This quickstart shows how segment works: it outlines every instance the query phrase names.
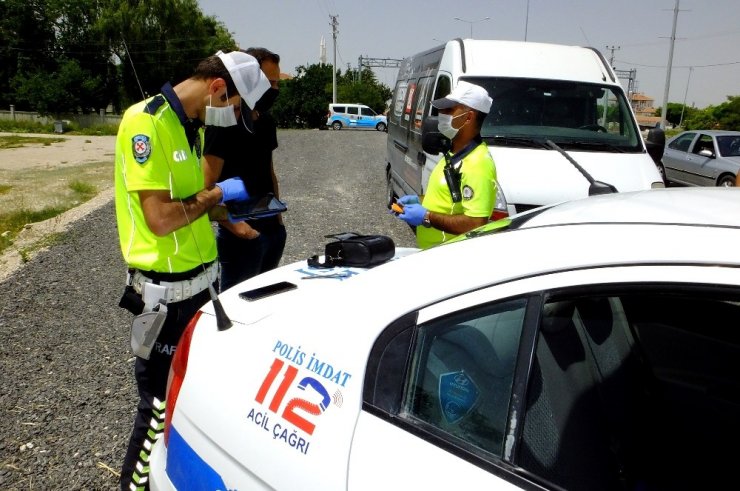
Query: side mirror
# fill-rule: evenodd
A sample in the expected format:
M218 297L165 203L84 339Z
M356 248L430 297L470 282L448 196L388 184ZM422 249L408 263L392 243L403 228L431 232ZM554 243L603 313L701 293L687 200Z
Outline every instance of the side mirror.
M424 121L422 125L422 148L424 152L435 155L441 153L445 153L451 149L451 143L450 139L441 134L438 129L438 118L435 116L429 116Z
M704 149L699 152L699 155L709 158L715 158L715 156L714 152L708 149Z
M663 129L659 128L649 129L646 141L646 148L648 153L656 165L660 163L661 161L665 146L665 133Z
M590 185L588 195L591 196L607 194L617 193L618 191L613 185L599 181L594 180Z

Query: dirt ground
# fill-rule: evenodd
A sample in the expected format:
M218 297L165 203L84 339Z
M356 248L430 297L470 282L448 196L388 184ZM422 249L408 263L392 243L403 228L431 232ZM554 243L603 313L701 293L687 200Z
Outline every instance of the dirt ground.
M69 187L70 182L77 181L95 186L99 193L95 198L72 209L57 217L35 224L29 224L19 235L12 246L0 256L0 282L16 271L35 250L39 241L53 233L63 232L71 222L108 202L113 196L113 171L115 136L39 135L23 134L40 138L62 137L65 141L48 144L29 144L18 148L0 149L0 186L11 186L10 190L0 195L0 208L5 213L24 208L35 210L58 204L64 197L74 194ZM1 137L11 133L0 133Z

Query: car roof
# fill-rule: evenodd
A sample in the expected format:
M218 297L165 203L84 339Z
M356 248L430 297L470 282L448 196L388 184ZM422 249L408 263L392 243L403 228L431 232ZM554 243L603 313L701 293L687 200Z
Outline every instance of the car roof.
M603 223L683 224L690 225L740 227L740 189L728 188L698 187L694 188L667 188L597 196L562 203L542 209L534 210L533 216L521 225L522 228L568 224Z
M721 136L725 135L734 136L740 136L740 131L720 130L706 130L698 129L696 130L690 130L684 131L674 136L673 139L684 134L689 133L700 133L709 135L714 136Z

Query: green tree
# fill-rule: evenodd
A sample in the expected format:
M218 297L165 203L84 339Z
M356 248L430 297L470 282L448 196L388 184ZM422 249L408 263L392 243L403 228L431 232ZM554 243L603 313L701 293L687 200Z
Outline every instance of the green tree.
M740 131L740 96L728 96L728 100L717 107L714 112L714 115L721 129L726 130Z
M111 55L118 60L122 86L122 97L124 106L141 99L143 93L148 96L158 93L165 82L178 83L191 75L198 62L219 50L228 51L238 48L225 26L214 18L203 14L196 0L134 0L123 2L108 0L98 26L110 47Z
M296 78L280 81L280 94L272 111L278 126L285 128L316 128L325 125L328 106L332 99L332 67L328 65L315 64L306 66L300 66L296 68L297 73Z
M373 71L369 68L365 68L360 75L358 70L348 70L344 75L339 77L337 83L337 95L339 101L365 104L377 112L382 114L386 108L386 101L392 96L392 90L383 84L379 83Z

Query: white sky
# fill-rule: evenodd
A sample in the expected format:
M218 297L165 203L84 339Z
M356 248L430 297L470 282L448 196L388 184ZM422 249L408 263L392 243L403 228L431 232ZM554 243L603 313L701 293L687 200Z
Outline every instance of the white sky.
M198 0L204 13L215 17L225 24L241 47L263 46L281 55L281 70L287 73L295 73L295 67L319 62L320 40L323 35L326 43L327 62L332 63L334 55L329 14L338 15L337 66L345 71L349 62L356 69L359 56L400 59L457 37L468 38L472 26L474 39L524 40L526 27L527 41L590 46L598 48L608 60L613 53L607 47L620 47L613 54L615 67L619 70L637 69L637 90L655 99L655 107L662 106L675 0L329 0ZM724 102L727 95L740 95L740 0L680 0L669 100L702 108ZM379 80L392 88L395 82L397 69L376 69Z

